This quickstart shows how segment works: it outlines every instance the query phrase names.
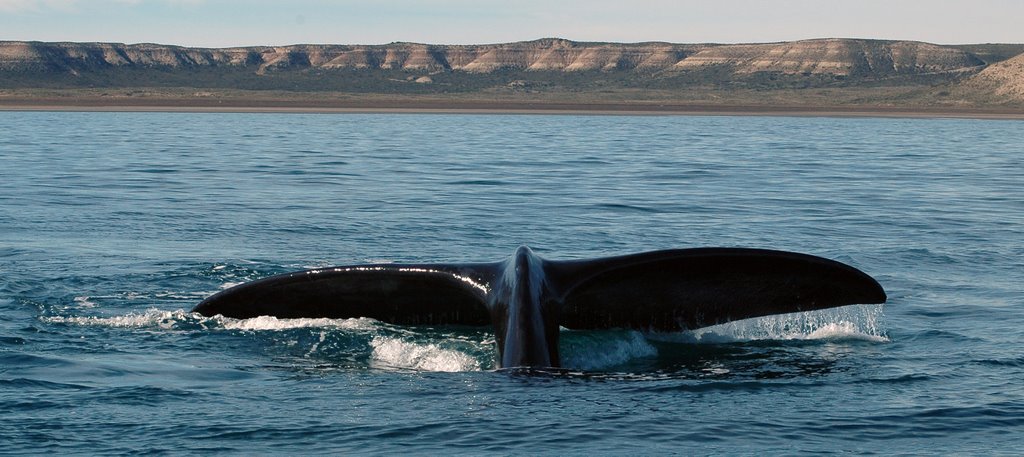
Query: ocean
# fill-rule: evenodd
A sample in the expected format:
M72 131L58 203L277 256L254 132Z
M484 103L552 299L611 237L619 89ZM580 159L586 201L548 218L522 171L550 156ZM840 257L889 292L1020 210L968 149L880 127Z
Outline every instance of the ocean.
M1008 120L705 116L45 112L0 112L0 454L299 454L452 454L577 455L878 453L883 454L1020 454L1024 428L1024 122ZM768 248L808 253L848 263L875 277L889 293L887 303L760 318L672 334L619 331L561 331L562 371L495 370L494 336L488 328L395 326L368 319L234 319L191 314L190 308L218 290L270 275L314 267L384 262L486 262L504 259L522 244L549 259L582 259L662 249L713 246Z

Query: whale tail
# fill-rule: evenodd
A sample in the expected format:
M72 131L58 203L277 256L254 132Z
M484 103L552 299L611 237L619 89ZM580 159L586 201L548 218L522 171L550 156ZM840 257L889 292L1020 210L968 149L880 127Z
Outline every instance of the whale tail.
M675 331L703 327L746 318L856 304L882 303L887 299L884 290L872 277L848 265L815 256L780 251L734 248L698 248L661 251L587 260L561 261L541 260L544 284L543 306L556 306L557 325L572 329L628 328L642 330ZM507 262L466 264L384 264L316 269L269 277L221 291L201 302L193 311L208 316L219 314L239 319L267 315L283 318L348 318L365 317L399 325L453 325L486 326L501 318L503 311L494 309L493 284L506 275Z

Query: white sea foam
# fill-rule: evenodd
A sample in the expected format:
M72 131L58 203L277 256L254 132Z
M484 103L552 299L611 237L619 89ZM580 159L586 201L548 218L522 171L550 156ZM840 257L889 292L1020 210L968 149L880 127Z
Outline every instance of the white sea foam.
M91 316L57 316L43 317L42 320L46 322L80 325L85 326L96 326L126 328L173 328L176 324L187 321L191 314L183 310L169 311L163 311L151 309L141 313L130 313L125 315L105 317Z
M434 344L424 344L408 342L397 338L385 337L376 337L370 342L373 349L371 363L379 368L396 369L410 369L426 371L455 372L480 370L480 364L474 357L456 350L442 348Z
M92 326L127 328L152 328L173 329L183 324L200 324L208 328L234 330L261 331L275 331L302 328L325 328L367 330L376 328L378 321L364 318L352 319L281 319L269 316L263 316L247 319L235 319L222 316L206 317L183 310L165 311L151 309L144 312L105 317L95 316L53 316L41 318L44 322Z
M367 330L375 328L377 321L365 318L342 319L312 318L281 319L271 316L262 316L246 319L236 319L219 317L224 328L234 330L267 331L286 330L300 328L326 328L349 329Z

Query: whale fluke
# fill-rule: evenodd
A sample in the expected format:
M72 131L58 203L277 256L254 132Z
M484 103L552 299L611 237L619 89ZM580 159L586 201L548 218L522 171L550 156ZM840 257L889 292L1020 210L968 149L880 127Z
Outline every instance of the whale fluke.
M365 317L400 325L459 325L482 326L490 324L490 314L484 304L487 294L487 284L499 264L435 265L412 265L380 264L313 269L273 276L232 287L209 297L192 310L207 316L220 315L242 319L267 315L282 318L348 318Z
M884 303L887 295L877 281L854 267L824 258L783 251L737 248L704 248L669 250L587 260L551 261L541 258L523 245L508 259L492 263L442 264L379 264L322 268L274 276L233 287L213 295L196 306L193 311L208 316L247 318L268 315L283 318L348 318L365 317L400 325L492 325L495 331L500 367L558 367L558 327L574 329L630 328L639 330L674 331L698 328L746 318L856 304Z
M662 251L587 261L552 262L548 272L553 284L563 285L560 326L575 329L629 328L641 330L674 331L699 328L752 317L813 310L853 304L883 303L886 299L885 291L873 278L850 266L824 258L788 252L751 249L721 248L699 248Z

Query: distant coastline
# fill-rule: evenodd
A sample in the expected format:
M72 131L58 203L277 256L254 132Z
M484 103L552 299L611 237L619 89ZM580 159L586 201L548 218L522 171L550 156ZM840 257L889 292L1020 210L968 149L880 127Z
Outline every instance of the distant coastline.
M349 112L356 111L719 114L1021 118L1024 114L1024 44L939 45L908 41L849 39L822 39L758 44L582 43L550 38L526 42L485 45L432 45L409 43L370 46L350 45L308 45L248 47L213 49L150 44L86 43L55 43L0 41L0 109Z

